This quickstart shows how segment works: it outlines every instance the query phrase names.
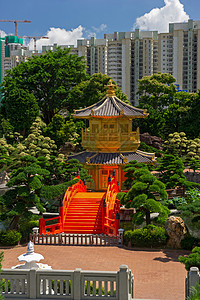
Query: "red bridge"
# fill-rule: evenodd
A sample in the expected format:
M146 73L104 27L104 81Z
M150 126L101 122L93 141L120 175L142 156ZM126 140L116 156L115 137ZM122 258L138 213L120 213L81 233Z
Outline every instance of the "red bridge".
M40 235L44 234L67 233L100 234L102 233L112 235L117 235L119 227L120 219L119 213L120 207L120 201L116 198L119 188L115 173L113 172L114 176L108 178L108 186L106 192L87 192L87 188L82 181L79 176L75 177L80 181L67 189L63 199L62 205L59 209L59 216L51 219L40 219L39 224L39 231ZM53 223L49 225L45 223Z

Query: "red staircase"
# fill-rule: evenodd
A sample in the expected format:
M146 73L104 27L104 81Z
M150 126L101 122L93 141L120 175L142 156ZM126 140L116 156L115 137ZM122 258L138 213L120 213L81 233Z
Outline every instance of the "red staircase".
M64 219L63 232L68 233L75 233L94 234L98 234L102 233L102 200L104 193L89 192L85 193L78 192L71 201Z
M63 233L94 234L99 234L104 233L110 235L117 235L119 227L120 219L119 221L120 202L117 198L117 193L119 192L119 188L115 172L113 172L113 176L108 178L108 187L106 192L87 192L86 185L80 180L80 176L77 176L76 183L69 187L66 192L59 210L59 216L54 218L48 219L43 218L39 220L39 231L40 235ZM47 225L49 222L54 224Z

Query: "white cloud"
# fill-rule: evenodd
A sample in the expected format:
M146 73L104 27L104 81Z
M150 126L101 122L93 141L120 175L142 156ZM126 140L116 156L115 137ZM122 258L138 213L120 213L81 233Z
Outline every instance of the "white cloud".
M151 10L151 11L136 19L136 23L134 24L133 29L138 28L141 30L157 30L160 32L167 32L169 28L169 23L178 22L184 22L188 20L189 19L189 15L184 11L184 7L182 3L178 0L164 0L165 6L164 6L160 8L155 8Z
M83 37L84 28L81 25L76 28L71 30L72 31L67 31L66 29L56 28L53 27L48 30L47 34L44 36L46 36L50 39L41 39L37 40L36 46L39 51L42 49L42 45L51 45L55 43L59 45L75 45L75 47L77 43L77 39L82 39ZM28 45L29 45L29 49L32 50L34 49L34 43L33 39L31 39Z
M99 33L106 31L107 27L107 25L106 24L102 24L98 27L92 26L91 29L87 29L85 30L86 38L88 38L95 37L96 39L96 35Z
M97 33L99 33L106 30L107 29L107 25L106 24L102 24L98 27L92 26L92 29Z
M7 34L3 31L1 29L0 31L0 37L4 38Z

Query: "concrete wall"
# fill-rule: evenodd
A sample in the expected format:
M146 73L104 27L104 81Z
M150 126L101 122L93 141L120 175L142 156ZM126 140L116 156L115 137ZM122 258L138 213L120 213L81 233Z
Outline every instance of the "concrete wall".
M5 299L59 299L59 298L72 300L76 300L102 299L107 300L111 298L118 300L129 300L133 299L133 288L134 280L131 272L126 265L121 265L119 272L89 271L82 271L80 268L73 271L57 270L38 270L34 269L28 270L22 270L3 269L0 278L4 280L3 295Z

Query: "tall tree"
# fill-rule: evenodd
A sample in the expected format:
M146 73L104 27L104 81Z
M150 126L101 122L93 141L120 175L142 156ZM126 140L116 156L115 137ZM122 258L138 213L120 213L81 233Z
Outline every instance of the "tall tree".
M43 129L43 130L45 134L53 139L58 147L59 148L60 146L65 144L65 142L70 142L75 145L79 142L79 134L77 133L78 129L76 125L76 124L72 118L67 118L67 120L65 120L63 116L59 114L55 114L53 118L52 117L52 122L49 123L46 128ZM82 126L86 125L82 122Z
M77 109L89 106L97 102L106 96L107 86L111 77L100 73L98 74L93 74L92 77L85 81L83 81L73 88L71 91L70 97L71 101L70 100L71 106L71 110L76 109ZM117 97L118 97L125 102L129 104L131 104L130 103L127 97L122 91L119 87L116 86L115 92ZM112 83L116 84L115 82Z
M173 84L176 80L172 75L165 73L158 73L151 76L145 76L140 80L139 81L138 92L140 95L140 104L147 104L151 105L154 109L162 109L167 105L168 105L172 102L174 94L176 93L176 88L174 84Z
M159 73L151 76L146 76L139 80L139 93L140 97L139 102L139 107L147 110L149 114L148 118L142 121L140 127L142 132L148 132L152 135L156 135L165 138L171 133L176 131L180 132L183 131L191 138L198 137L200 133L199 126L200 118L196 112L199 110L200 101L199 100L200 94L184 92L177 92L176 87L174 84L175 79L172 75L163 73L164 74Z
M25 135L29 129L32 123L35 119L39 113L39 107L35 98L33 94L23 88L24 89L17 87L15 83L11 84L10 83L10 87L7 92L6 97L6 101L3 101L3 110L5 113L5 117L10 120L9 121L9 122L13 128L13 130L19 132L23 135Z
M20 64L15 68L8 72L7 76L4 77L3 88L3 105L9 102L10 95L14 85L18 89L24 89L30 94L34 95L35 98L43 115L45 123L49 123L56 112L63 108L70 109L71 105L69 98L69 94L72 88L87 78L85 71L86 67L82 57L78 57L77 55L70 54L70 50L58 48L55 52L49 51L46 54L32 57L28 62L24 62ZM10 114L6 116L10 119Z

